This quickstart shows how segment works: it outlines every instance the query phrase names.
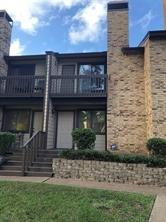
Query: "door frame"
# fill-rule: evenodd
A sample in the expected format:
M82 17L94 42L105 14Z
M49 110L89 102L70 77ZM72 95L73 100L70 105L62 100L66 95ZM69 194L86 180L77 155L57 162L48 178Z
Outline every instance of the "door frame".
M35 112L43 112L43 110L42 109L38 109L34 110L32 108L31 113L31 119L30 132L30 137L32 137L34 128L34 120Z
M73 114L73 127L72 131L76 126L76 110L56 110L56 120L55 135L55 140L54 145L55 143L55 149L57 149L57 145L58 131L58 121L59 113L62 112L72 112ZM74 144L72 140L72 148L71 146L72 150L74 148Z

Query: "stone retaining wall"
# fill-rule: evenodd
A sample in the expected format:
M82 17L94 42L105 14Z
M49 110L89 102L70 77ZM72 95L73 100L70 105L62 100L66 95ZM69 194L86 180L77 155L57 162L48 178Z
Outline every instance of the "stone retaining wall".
M102 182L108 182L129 183L143 185L149 185L166 186L166 168L163 169L159 168L149 168L145 166L147 165L141 164L131 164L117 163L97 161L74 160L58 159L53 159L53 169L55 174L55 178L64 178L69 179L67 178L77 179L88 180Z

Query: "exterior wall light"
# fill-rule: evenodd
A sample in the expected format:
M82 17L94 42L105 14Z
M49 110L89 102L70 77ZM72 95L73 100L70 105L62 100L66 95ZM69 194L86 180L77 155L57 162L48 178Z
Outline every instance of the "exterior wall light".
M117 144L111 144L111 149L112 151L116 151L117 149Z

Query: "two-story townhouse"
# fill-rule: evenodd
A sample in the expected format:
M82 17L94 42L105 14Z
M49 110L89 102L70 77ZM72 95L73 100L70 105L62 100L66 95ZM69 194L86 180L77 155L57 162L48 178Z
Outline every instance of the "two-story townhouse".
M85 128L93 128L96 133L96 138L95 149L100 150L110 150L116 147L117 150L124 152L147 153L146 144L147 139L154 136L159 137L166 137L166 58L166 30L154 31L150 31L143 40L138 47L130 47L128 37L128 20L129 15L128 2L124 1L122 2L112 2L108 4L108 47L106 52L80 53L62 54L49 51L42 55L14 56L9 56L10 41L13 21L6 11L0 11L0 123L1 131L9 131L15 133L22 144L26 143L31 145L27 153L35 150L37 156L41 150L37 151L35 147L42 147L43 156L51 155L59 149L72 149L74 146L72 139L71 133L73 129L78 127ZM36 160L29 160L30 166L26 168L26 172L30 169L35 171L33 164ZM38 167L45 160L41 158L38 162Z

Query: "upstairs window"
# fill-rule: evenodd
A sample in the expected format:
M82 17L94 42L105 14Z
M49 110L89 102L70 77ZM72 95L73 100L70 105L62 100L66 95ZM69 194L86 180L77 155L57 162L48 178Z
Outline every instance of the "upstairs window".
M80 77L79 88L81 93L91 93L100 92L104 90L105 88L105 82L103 77L102 79L102 75L104 75L104 65L92 64L81 64L79 68L79 73Z
M100 65L96 64L85 64L87 65L81 64L83 65L80 65L79 71L79 75L87 75L91 74L89 75L93 74L91 75L95 74L93 75L98 74L102 74L100 75L104 74L104 64L98 64Z
M24 75L28 76L31 75L35 75L35 65L33 64L22 64L18 65L13 65L9 66L9 73L10 77L12 75L20 76L18 75Z

